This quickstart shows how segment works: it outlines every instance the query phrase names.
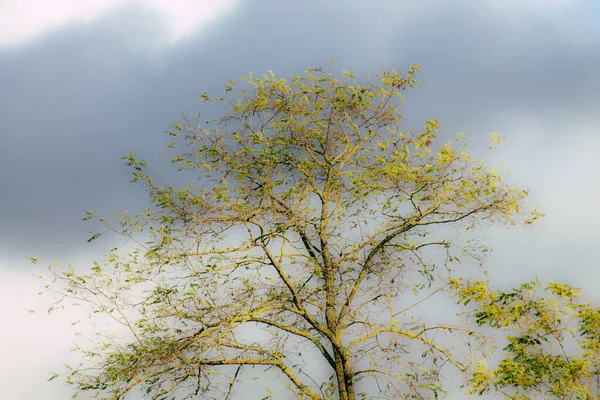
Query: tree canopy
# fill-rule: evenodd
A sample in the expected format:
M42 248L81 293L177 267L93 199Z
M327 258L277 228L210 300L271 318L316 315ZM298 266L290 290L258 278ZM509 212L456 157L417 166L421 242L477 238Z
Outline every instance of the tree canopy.
M525 344L522 335L511 339L510 358L492 374L484 368L481 353L487 337L468 321L437 319L418 314L420 304L434 296L480 306L475 322L507 327L525 318L513 300L528 290L495 295L484 282L464 280L462 263L481 263L487 250L473 228L533 221L541 214L526 207L527 192L505 183L502 174L465 152L465 134L444 143L438 135L439 122L429 119L420 130L402 127L403 91L417 86L414 76L419 68L416 64L405 73L384 71L362 82L345 70L340 78L317 67L283 80L271 73L255 78L251 75L225 85L225 97L201 96L201 102L228 106L224 115L210 120L184 117L168 131L176 154L170 159L190 182L187 186L161 186L145 162L131 154L124 159L133 170L133 180L145 186L152 204L136 217L125 214L109 219L89 213L86 219L98 219L109 231L129 238L134 247L110 250L105 263L96 263L87 273L53 266L49 289L79 304L88 304L92 315L110 317L126 330L117 334L99 333L96 345L78 348L83 363L69 367L65 379L75 387L77 399L86 396L119 399L139 390L149 398L233 398L240 383L260 370L281 377L289 392L272 396L317 399L441 398L447 386L442 370L448 368L464 374L473 394L513 385L526 388L532 383L514 365ZM528 310L539 310L536 326L520 325L536 341L549 332L546 316L555 318L550 303L528 302ZM563 382L574 380L576 363L565 364L553 359L550 364ZM540 360L517 361L524 369ZM597 322L589 322L586 329L597 329ZM592 357L581 361L591 368ZM93 232L90 241L104 235ZM491 134L492 146L500 137ZM556 285L548 288L558 295ZM565 393L551 389L559 397Z

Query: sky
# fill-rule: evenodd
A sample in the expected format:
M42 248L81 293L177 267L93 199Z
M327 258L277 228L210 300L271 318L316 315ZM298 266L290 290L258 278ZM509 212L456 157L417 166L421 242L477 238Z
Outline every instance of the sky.
M269 0L52 0L0 0L0 314L4 323L0 335L0 385L7 400L64 399L69 392L59 383L45 383L51 371L60 370L73 340L72 314L45 315L46 299L38 296L40 268L28 263L27 255L49 263L57 256L61 262L86 265L110 248L107 242L87 244L84 236L91 227L80 220L87 209L107 213L139 208L145 202L144 189L129 183L130 173L120 158L130 152L158 163L168 141L164 132L183 110L195 115L201 108L197 101L200 92L219 90L228 78L236 79L252 71L256 74L272 70L282 78L334 59L334 68L351 70L361 76L392 68L402 70L421 62L420 88L406 93L406 123L419 128L427 117L439 120L444 138L463 131L470 135L469 148L492 165L503 164L511 171L510 182L529 189L534 202L540 204L547 216L533 227L488 231L488 243L494 250L487 263L492 281L504 286L531 279L566 281L581 287L596 301L600 274L597 228L600 224L600 156L600 73L600 4L593 0L368 0L291 1ZM492 154L485 151L486 136L493 130L508 139Z

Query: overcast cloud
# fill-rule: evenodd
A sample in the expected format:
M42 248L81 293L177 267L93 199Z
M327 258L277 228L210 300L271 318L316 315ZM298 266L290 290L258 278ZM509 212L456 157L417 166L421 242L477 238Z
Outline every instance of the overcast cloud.
M84 235L90 228L80 220L88 208L106 213L138 208L145 202L143 188L128 183L130 175L120 158L130 152L157 162L165 149L165 131L178 117L177 111L199 112L198 94L219 90L226 79L271 70L284 77L335 58L334 68L352 70L360 76L386 68L404 70L417 61L423 65L417 79L423 87L406 93L406 122L418 128L427 117L439 120L445 139L461 131L471 134L470 148L490 162L505 164L512 172L511 181L528 188L548 216L533 228L489 231L494 252L489 262L491 277L503 285L533 278L563 280L583 287L593 299L600 280L597 228L600 224L599 202L600 140L600 3L589 0L522 1L518 0L460 0L278 1L274 0L202 1L89 1L84 9L75 1L55 0L51 9L41 0L0 3L0 307L5 325L0 334L0 385L5 399L64 399L67 392L58 384L45 384L49 371L60 369L72 339L68 315L28 315L27 310L47 304L35 296L40 287L31 275L40 271L27 263L25 256L34 255L44 261L83 262L102 255L110 244L86 245ZM493 155L485 152L485 137L491 130L509 138Z

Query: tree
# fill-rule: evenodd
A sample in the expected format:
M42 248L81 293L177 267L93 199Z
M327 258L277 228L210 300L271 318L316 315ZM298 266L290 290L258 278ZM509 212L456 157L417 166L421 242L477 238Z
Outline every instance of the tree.
M490 224L513 224L516 216L526 214L521 210L528 193L504 183L501 175L464 152L465 135L441 145L436 120L427 120L421 133L400 128L402 91L415 86L416 65L405 74L385 70L362 85L346 70L341 80L318 68L288 79L277 79L272 72L259 78L245 77L241 85L231 80L224 90L231 95L226 115L206 122L199 115L192 122L185 116L167 133L176 140L168 146L180 149L172 159L182 173L198 183L184 187L160 186L148 170L147 163L131 154L124 159L133 169L133 180L144 184L152 205L135 218L125 213L110 220L90 214L85 219L96 218L110 230L137 243L131 251L112 249L103 265L96 263L88 274L52 266L53 281L50 288L65 298L90 305L92 314L108 316L127 329L127 336L100 336L97 347L79 349L86 362L68 369L67 381L75 385L78 397L90 394L119 400L140 387L151 398L230 398L245 374L260 368L279 372L296 398L353 400L359 398L433 398L443 393L442 367L449 366L466 373L473 358L452 342L470 343L484 338L465 324L445 323L411 315L417 305L434 294L450 296L457 262L481 261L487 249L471 233L474 227ZM306 354L316 353L331 377L314 376L307 368ZM226 105L227 98L213 99L205 92L200 101ZM529 216L529 223L539 215L534 211ZM94 232L90 241L102 235Z
M549 282L542 290L539 281L526 282L508 291L492 291L487 281L453 280L451 284L462 304L476 303L472 311L477 324L505 331L507 343L504 349L505 357L498 362L496 368L490 369L484 360L479 361L472 375L470 392L482 395L493 390L504 394L505 398L514 400L538 398L577 399L589 400L600 397L600 308L584 300L580 289L564 283Z

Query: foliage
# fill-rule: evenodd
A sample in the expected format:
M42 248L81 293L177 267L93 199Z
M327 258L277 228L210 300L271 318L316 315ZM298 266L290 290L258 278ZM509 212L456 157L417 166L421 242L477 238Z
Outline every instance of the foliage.
M472 357L448 342L470 343L483 338L463 324L450 324L410 314L419 303L435 294L443 296L458 262L481 261L486 250L470 232L475 227L493 224L513 224L528 193L505 184L501 175L464 152L464 135L452 142L440 143L437 120L427 120L421 132L400 129L402 90L415 86L416 65L405 74L386 70L361 85L349 71L340 80L321 69L311 69L288 80L276 78L273 73L254 79L251 75L224 87L230 97L213 99L204 92L200 101L228 104L229 110L222 118L204 121L199 114L193 122L184 117L168 133L175 141L168 146L179 150L171 161L200 183L184 187L160 186L148 170L147 163L131 154L124 159L133 169L133 181L144 184L153 205L137 216L122 215L111 220L89 215L136 244L131 251L112 249L104 266L96 262L88 274L52 267L53 280L50 289L79 303L88 303L94 315L107 315L126 329L127 335L100 334L95 348L79 348L84 361L67 372L67 381L75 385L77 398L87 395L119 399L140 388L151 398L230 398L239 382L254 369L279 372L296 398L353 400L357 398L433 398L443 394L442 367L449 366L466 373ZM316 353L330 374L317 376L303 354ZM102 234L91 233L90 241Z
M588 399L597 398L592 392L598 390L597 381L600 368L600 309L582 299L580 289L561 283L549 282L541 294L539 281L524 283L508 292L490 290L487 282L452 280L452 286L457 291L461 303L467 304L472 301L476 303L474 314L477 323L506 331L508 344L504 348L506 358L500 360L496 368L490 371L485 362L480 361L471 380L471 393L484 394L493 388L504 394L507 399L555 398L564 399Z

